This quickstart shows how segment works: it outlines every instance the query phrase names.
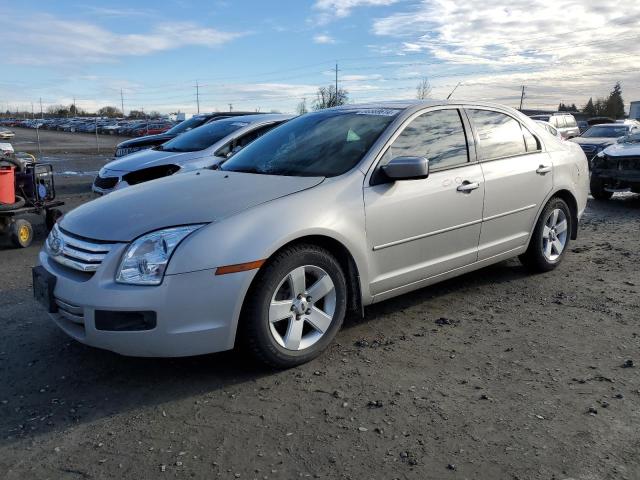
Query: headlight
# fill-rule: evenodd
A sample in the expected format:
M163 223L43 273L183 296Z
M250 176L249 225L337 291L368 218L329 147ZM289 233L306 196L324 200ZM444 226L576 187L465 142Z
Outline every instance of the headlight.
M165 229L146 234L132 242L125 252L116 276L116 282L137 285L158 285L162 282L168 263L175 248L191 233L204 225L200 224Z

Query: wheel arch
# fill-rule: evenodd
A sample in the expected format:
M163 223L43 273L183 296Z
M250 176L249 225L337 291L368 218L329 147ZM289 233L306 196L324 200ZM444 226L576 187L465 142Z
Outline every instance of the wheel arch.
M545 204L552 198L560 198L565 201L569 207L571 214L571 234L570 238L573 240L577 240L578 230L578 225L579 221L578 216L578 208L577 201L574 195L568 190L562 189L563 190L556 191Z
M319 234L310 234L293 239L282 245L271 254L260 270L268 263L269 259L281 251L292 246L304 244L318 246L325 249L335 256L342 268L347 278L348 298L348 309L352 311L363 312L362 292L360 280L360 273L356 262L352 254L346 246L341 242L330 236ZM255 274L248 291L250 291L254 286L259 275Z

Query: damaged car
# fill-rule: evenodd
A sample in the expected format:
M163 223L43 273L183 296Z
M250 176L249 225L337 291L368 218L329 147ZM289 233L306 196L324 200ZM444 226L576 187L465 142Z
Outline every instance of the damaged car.
M590 161L598 154L611 145L615 144L618 139L631 134L640 133L640 128L633 124L609 123L611 124L601 124L593 126L579 137L571 139L571 141L577 143L582 149L587 157Z
M603 150L594 157L591 163L591 173L590 188L592 196L599 200L609 200L615 192L629 192L640 193L640 131L619 139L617 143Z
M92 188L94 193L101 195L133 185L182 172L212 167L222 163L250 143L275 127L292 118L292 115L272 114L264 114L229 118L205 124L187 132L159 146L131 154L108 163L99 172L94 181Z

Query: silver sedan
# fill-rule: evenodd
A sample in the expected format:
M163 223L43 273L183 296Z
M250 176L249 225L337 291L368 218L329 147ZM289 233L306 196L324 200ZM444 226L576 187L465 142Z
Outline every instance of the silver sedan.
M350 105L306 114L280 126L244 148L216 171L202 170L138 185L90 202L65 215L51 233L33 274L35 293L58 326L78 341L131 356L188 356L230 349L241 342L259 360L277 367L289 367L311 360L331 343L349 310L360 312L367 306L518 255L531 271L550 271L559 265L578 233L578 222L586 207L589 177L586 156L576 144L562 142L513 109L491 104L429 101Z
M171 175L219 165L228 159L250 143L282 123L291 119L293 115L271 114L237 116L206 124L191 130L161 145L124 156L110 162L101 169L94 181L92 189L96 193L102 195L137 184Z

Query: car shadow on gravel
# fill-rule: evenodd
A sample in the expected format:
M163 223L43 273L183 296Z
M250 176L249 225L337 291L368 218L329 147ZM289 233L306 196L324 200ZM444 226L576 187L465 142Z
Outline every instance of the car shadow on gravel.
M350 315L345 322L344 328L350 328L366 323L371 323L387 319L389 314L421 305L428 307L428 302L438 298L455 292L459 294L468 289L473 289L493 284L508 283L534 275L520 264L518 260L508 260L491 266L408 293L371 306L366 308L364 319L357 315Z
M0 445L79 424L91 422L142 408L164 409L162 405L177 400L223 391L237 384L250 384L265 376L277 377L281 373L255 364L240 352L234 351L189 358L161 359L131 358L92 348L71 340L45 319L38 309L25 303L17 314L37 321L26 321L14 335L18 342L14 345L7 344L5 352L0 352L0 370L5 372L0 394ZM359 325L372 325L394 312L422 304L455 291L485 286L493 283L514 281L529 274L515 262L504 262L495 266L407 294L368 308L364 319L352 315L345 323L346 329ZM39 330L38 335L28 334L26 339L21 333L35 328Z

